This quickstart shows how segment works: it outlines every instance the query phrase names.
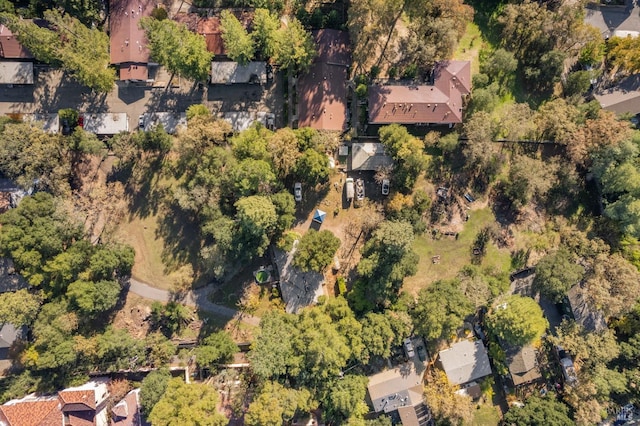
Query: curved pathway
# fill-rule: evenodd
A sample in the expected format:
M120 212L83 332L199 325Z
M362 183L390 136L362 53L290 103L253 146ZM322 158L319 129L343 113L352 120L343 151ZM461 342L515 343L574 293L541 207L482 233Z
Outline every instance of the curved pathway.
M227 318L233 318L254 326L258 326L260 321L259 317L250 315L229 307L212 303L208 300L207 295L212 286L206 286L195 290L189 291L181 301L185 305L194 307ZM130 281L129 291L147 299L164 302L170 301L172 295L169 291L153 287L132 277Z

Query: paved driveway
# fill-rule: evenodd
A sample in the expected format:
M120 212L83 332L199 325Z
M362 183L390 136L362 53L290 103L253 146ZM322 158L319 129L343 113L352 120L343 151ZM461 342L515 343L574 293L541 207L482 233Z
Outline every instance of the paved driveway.
M235 318L254 326L259 326L260 318L239 311L225 306L215 304L209 301L207 296L211 289L209 285L190 292L183 298L182 303L188 306L194 307L227 318ZM148 299L158 301L165 303L171 299L171 295L169 291L156 288L135 279L131 277L129 290L133 293Z

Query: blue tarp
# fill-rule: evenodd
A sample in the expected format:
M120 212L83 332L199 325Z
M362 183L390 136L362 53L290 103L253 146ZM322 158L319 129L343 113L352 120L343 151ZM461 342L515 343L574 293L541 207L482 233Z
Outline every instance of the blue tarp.
M317 209L313 217L313 221L322 224L326 216L326 212L323 211L319 209Z

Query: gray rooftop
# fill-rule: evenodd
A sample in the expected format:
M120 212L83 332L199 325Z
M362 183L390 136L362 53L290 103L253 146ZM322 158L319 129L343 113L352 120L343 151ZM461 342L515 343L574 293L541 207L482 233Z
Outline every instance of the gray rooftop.
M415 358L410 361L390 369L369 377L368 392L375 412L391 412L406 406L414 406L423 402L423 387L422 382L425 369L424 364Z
M46 132L51 133L59 133L59 117L57 113L35 113L33 114L23 114L23 121L27 121L38 122L42 123L42 127Z
M226 84L249 83L258 83L262 84L266 83L266 62L249 62L244 65L230 61L224 62L212 62L211 71L211 84Z
M575 321L584 327L588 331L600 331L606 329L606 324L604 316L601 311L593 309L592 307L588 305L583 292L586 291L581 288L580 284L576 284L568 291L567 295Z
M386 154L384 146L380 143L353 143L351 148L352 150L350 170L369 171L373 171L377 170L381 167L385 167L393 165L393 160L390 156Z
M465 340L455 344L448 349L439 352L439 361L442 368L446 373L449 383L453 385L459 385L476 380L491 374L491 369L487 352L485 347L481 341L475 341Z
M84 115L84 130L99 135L114 135L122 132L126 132L129 130L128 119L128 115L125 113L88 113Z
M604 39L613 35L623 35L627 32L637 32L640 28L640 22L639 7L631 0L627 0L626 6L609 6L605 5L601 6L594 2L586 5L584 22L599 29Z
M9 84L30 85L34 84L33 62L14 62L0 61L0 84Z
M303 272L292 264L293 258L297 244L296 240L293 250L289 252L274 248L274 259L277 266L279 278L279 283L283 300L285 303L285 309L287 313L296 313L301 309L317 302L319 296L323 295L323 291L324 275L314 271Z
M0 293L12 292L28 288L28 285L26 281L20 274L16 273L13 261L8 258L0 258Z
M614 86L606 89L600 89L593 95L600 104L603 109L614 112L619 115L629 113L635 115L640 113L640 74L636 74L623 79Z
M176 134L179 128L187 126L187 122L186 113L172 112L155 112L143 114L144 126L144 130L147 131L161 123L166 133L171 134Z

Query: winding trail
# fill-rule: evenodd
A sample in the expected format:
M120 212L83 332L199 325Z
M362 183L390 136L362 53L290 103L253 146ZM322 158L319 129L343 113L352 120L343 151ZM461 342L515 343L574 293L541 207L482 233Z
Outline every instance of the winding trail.
M227 318L234 318L250 325L258 326L260 321L259 317L250 315L229 307L212 303L208 300L207 295L212 286L206 286L195 290L189 291L181 301L185 305L197 308ZM153 287L132 277L130 281L129 291L144 298L156 301L167 302L171 300L171 294L169 291Z

